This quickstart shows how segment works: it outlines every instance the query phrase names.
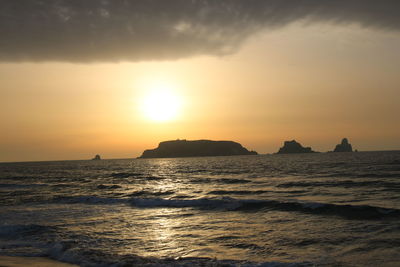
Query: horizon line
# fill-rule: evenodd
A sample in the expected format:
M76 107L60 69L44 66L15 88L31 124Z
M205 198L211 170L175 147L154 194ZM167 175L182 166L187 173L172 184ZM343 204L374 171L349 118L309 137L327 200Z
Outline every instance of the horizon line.
M88 159L66 159L44 160L35 160L13 161L0 161L0 164L19 163L32 163L49 162L53 162L76 161L92 161L91 157ZM392 149L390 150L359 150L356 152L340 152L326 151L322 152L316 151L318 153L311 153L312 155L324 153L341 153L352 154L356 153L375 152L400 152L400 149ZM221 157L244 156L257 156L274 155L278 155L276 151L272 153L265 153L254 155L240 155L218 156L197 156L198 157L200 158L205 157ZM137 157L133 157L131 158L101 158L100 162L101 161L108 160L134 160L136 159L143 160L145 159L141 159ZM288 154L279 154L282 155L291 155L306 154L310 154L308 153L290 153ZM169 157L172 158L188 158L188 157ZM159 158L146 158L145 160L152 159L161 159ZM193 157L189 157L191 158L195 158L197 157L195 156ZM166 158L160 158L163 159L168 159Z

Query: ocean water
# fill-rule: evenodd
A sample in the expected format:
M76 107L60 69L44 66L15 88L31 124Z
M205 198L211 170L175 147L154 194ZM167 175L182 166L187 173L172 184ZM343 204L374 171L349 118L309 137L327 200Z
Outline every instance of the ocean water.
M159 159L142 159L13 163L0 163L0 255L13 256L42 256L83 266L302 266L400 266L400 152L385 152L336 153Z

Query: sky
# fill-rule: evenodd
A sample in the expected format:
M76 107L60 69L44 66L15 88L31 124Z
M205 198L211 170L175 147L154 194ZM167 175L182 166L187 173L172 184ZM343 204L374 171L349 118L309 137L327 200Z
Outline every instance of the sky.
M19 161L88 159L99 153L104 158L131 158L139 156L144 149L155 148L160 141L180 139L232 140L260 153L275 153L285 140L295 140L318 151L330 151L345 137L360 151L400 149L400 74L400 1L340 0L303 0L299 1L257 0L237 1L233 0L107 1L49 1L27 0L23 1L3 0L0 5L0 161Z

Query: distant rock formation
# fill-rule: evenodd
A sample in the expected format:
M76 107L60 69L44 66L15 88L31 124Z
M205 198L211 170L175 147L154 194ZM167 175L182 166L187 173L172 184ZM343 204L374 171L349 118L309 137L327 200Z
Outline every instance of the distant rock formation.
M249 151L240 144L232 141L223 141L201 140L187 141L189 140L178 140L171 141L166 141L159 143L159 146L155 149L145 150L139 158L159 158L182 157L189 157L212 156L220 156L243 155L257 155L257 152L253 151Z
M352 147L353 146L349 143L347 138L343 138L341 144L336 145L335 150L334 148L334 152L353 152Z
M91 160L101 160L100 154L99 156L98 154Z
M280 148L277 154L282 154L299 153L316 153L309 147L304 147L299 143L294 140L290 141L286 141L284 142L284 146Z

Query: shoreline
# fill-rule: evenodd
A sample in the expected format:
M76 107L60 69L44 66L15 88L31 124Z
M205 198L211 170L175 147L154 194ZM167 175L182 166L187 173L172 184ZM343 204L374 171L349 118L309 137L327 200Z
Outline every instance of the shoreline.
M24 267L28 266L33 267L78 267L78 265L57 261L46 257L33 257L13 256L0 256L0 267Z

